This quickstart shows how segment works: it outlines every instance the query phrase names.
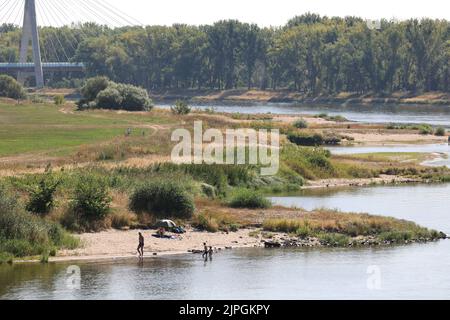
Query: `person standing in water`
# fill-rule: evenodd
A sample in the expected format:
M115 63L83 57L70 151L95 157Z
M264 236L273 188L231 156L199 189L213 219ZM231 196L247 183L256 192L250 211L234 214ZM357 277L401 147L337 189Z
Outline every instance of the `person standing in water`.
M208 255L208 247L206 242L204 243L203 244L204 248L202 256L202 258L207 259Z
M212 258L214 251L212 246L210 246L208 252L209 258L212 262Z
M142 258L143 258L144 254L144 238L141 232L139 232L139 244L137 250L139 254L139 257Z

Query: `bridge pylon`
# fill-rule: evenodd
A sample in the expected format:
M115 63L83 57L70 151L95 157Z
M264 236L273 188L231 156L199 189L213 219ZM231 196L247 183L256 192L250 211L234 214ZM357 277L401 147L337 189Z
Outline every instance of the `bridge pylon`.
M44 85L44 80L42 63L41 56L39 34L37 25L36 8L35 0L25 0L23 27L21 40L19 61L26 64L28 56L28 49L31 40L32 50L32 56L34 64L34 73L37 87L41 89ZM18 72L18 81L24 84L25 78L25 72Z

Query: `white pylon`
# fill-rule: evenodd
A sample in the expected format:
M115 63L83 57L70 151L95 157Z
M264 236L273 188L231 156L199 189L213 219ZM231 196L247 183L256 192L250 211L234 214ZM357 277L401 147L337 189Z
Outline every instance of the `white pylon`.
M24 17L22 35L20 49L20 53L19 62L23 63L27 62L29 44L31 39L34 66L34 70L36 82L36 86L41 89L44 85L44 81L42 64L41 57L38 28L37 26L36 9L35 0L25 0ZM25 74L19 71L18 78L19 82L23 83L25 79Z

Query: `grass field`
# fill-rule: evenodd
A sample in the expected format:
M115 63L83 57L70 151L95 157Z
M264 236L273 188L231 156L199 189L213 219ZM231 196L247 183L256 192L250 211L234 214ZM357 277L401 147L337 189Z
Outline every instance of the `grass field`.
M171 119L154 112L143 114L121 114L113 112L92 111L88 112L77 112L72 108L62 109L58 107L49 105L31 105L25 104L15 105L0 103L0 157L9 156L26 153L44 152L48 155L64 155L76 150L76 147L107 141L125 134L127 128L140 128L131 133L137 135L142 135L142 131L147 132L152 132L151 124L169 124Z

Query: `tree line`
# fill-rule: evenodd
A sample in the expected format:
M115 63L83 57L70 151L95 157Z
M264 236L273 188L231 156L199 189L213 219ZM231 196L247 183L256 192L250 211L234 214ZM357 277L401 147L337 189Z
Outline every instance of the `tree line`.
M44 60L57 61L67 57L72 61L85 62L87 67L87 77L103 75L114 81L130 83L152 90L197 88L220 89L247 88L270 89L290 89L312 95L333 94L345 91L364 93L370 92L385 93L401 90L417 92L428 91L450 91L450 22L445 20L413 19L399 22L383 20L378 29L371 29L364 20L356 17L332 18L311 14L306 14L292 19L282 27L261 28L254 24L243 23L235 20L225 20L209 25L195 26L185 25L112 28L91 23L57 28L53 27L41 28L41 43ZM0 29L0 62L17 60L20 30L17 26L3 25Z

